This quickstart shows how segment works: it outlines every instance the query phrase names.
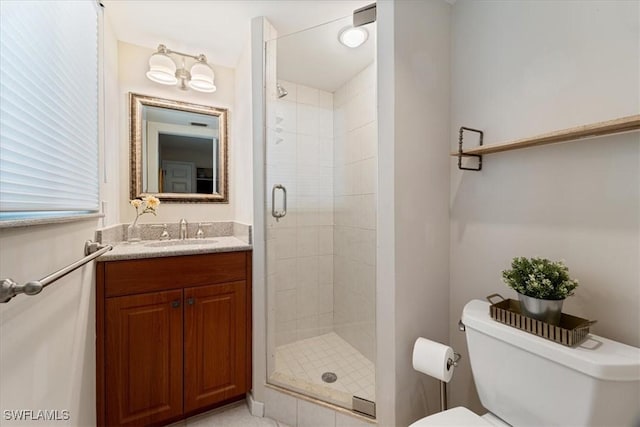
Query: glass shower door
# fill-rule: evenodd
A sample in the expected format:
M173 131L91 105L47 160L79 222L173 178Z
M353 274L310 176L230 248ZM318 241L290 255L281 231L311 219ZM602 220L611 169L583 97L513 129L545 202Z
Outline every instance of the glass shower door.
M351 16L270 41L266 45L266 96L267 100L266 159L267 312L268 378L269 383L350 409L373 415L375 398L375 332L377 149L377 137L375 53L375 24L367 24L368 40L356 50L339 44L338 33L351 24Z

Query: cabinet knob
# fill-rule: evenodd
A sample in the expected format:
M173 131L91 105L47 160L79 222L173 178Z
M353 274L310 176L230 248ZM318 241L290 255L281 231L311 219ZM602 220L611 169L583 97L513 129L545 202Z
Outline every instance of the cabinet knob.
M195 303L195 299L192 297L191 297L187 299L187 304L189 305L193 305Z
M176 301L172 301L171 305L173 308L177 308L180 307L180 300L174 300Z

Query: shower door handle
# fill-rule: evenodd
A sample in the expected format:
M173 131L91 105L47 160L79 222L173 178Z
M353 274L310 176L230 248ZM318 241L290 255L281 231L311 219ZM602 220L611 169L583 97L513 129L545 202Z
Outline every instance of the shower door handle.
M278 222L280 218L285 216L287 212L287 195L286 188L280 184L275 184L272 189L272 215ZM282 190L283 196L283 207L281 211L276 210L275 203L275 196L276 190Z

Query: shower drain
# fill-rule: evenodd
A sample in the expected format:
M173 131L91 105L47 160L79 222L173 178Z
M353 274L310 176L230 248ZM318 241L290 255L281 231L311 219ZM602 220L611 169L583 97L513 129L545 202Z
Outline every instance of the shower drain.
M337 380L337 376L335 373L331 372L324 372L321 377L324 382L327 383L333 383Z

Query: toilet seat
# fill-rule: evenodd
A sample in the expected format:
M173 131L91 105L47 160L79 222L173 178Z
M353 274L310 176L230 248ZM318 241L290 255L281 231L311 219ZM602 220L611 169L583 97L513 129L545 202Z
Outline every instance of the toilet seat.
M464 407L456 407L418 420L408 427L494 427L498 425L508 426L506 424L493 415L489 420L487 415L481 417L468 409Z

